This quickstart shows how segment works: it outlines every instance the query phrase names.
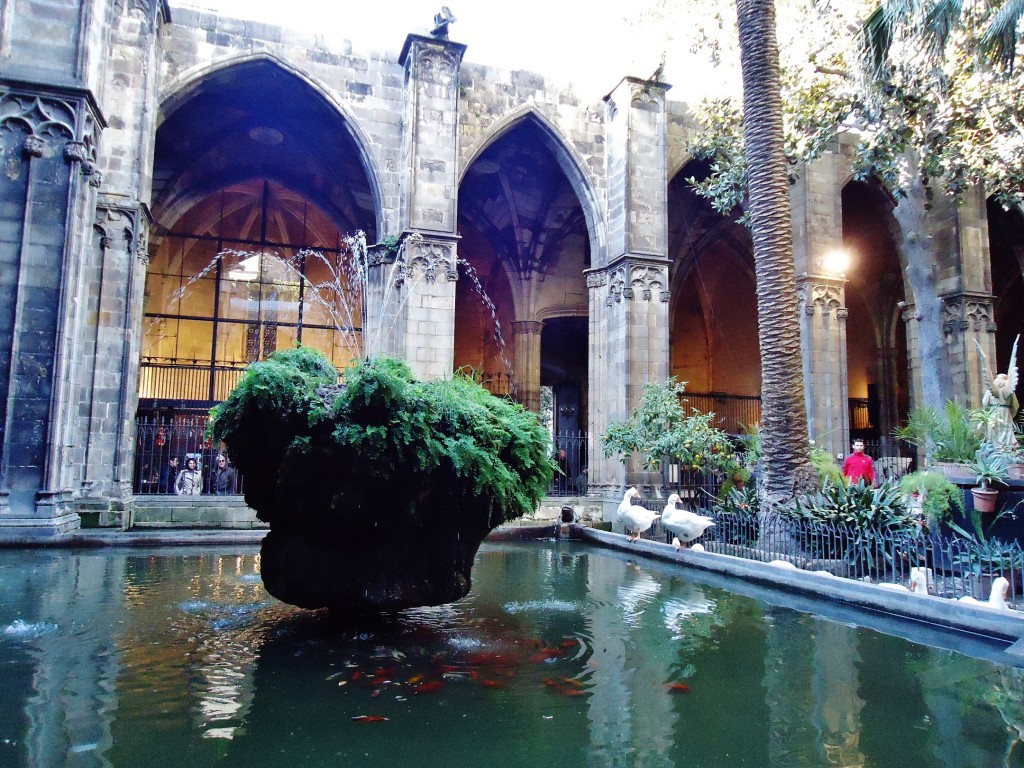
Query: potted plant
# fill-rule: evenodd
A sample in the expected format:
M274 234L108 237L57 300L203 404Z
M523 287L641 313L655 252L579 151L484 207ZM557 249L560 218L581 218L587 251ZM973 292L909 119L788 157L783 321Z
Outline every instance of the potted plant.
M1008 478L1009 456L990 443L985 443L977 452L974 461L971 466L972 472L976 477L978 486L972 489L975 509L983 513L990 513L995 511L996 499L999 491L990 487L994 483L1004 484Z
M981 445L983 433L973 413L953 400L948 400L941 413L931 407L923 407L912 410L906 425L895 430L895 436L912 444L926 452L931 462L947 477L967 477L972 474L970 464Z
M899 481L901 490L909 500L908 508L919 508L929 528L935 531L941 523L949 519L951 511L954 507L964 512L963 494L960 489L941 473L930 471L916 471L903 476Z
M703 472L720 471L740 465L727 433L715 426L718 417L713 413L700 413L692 408L684 407L685 384L671 378L662 383L645 384L642 401L628 419L612 421L602 439L605 458L617 455L626 466L634 454L639 455L644 470L650 472L664 465L665 460L680 465L683 469Z

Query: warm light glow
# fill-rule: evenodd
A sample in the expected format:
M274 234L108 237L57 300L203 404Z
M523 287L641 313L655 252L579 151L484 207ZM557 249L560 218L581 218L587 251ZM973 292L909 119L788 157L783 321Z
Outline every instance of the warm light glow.
M821 267L830 275L842 276L846 274L850 265L850 256L848 252L841 249L828 252L821 260Z
M260 270L260 255L254 255L241 261L236 268L228 272L228 278L232 280L241 281L251 281L259 278Z

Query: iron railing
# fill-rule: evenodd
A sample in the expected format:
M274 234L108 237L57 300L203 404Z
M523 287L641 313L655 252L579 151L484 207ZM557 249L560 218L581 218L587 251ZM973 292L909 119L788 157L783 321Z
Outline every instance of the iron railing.
M185 468L189 459L195 459L202 478L201 494L232 495L243 493L243 478L232 468L233 476L229 482L217 484L216 479L218 465L217 458L223 454L221 447L212 443L205 435L209 417L206 413L191 413L167 418L158 416L139 417L136 421L136 451L133 489L136 494L176 494L175 483L178 473ZM177 466L171 466L171 459L177 459Z
M955 599L967 597L986 602L995 580L1002 576L1009 584L1006 600L1011 607L1024 607L1024 549L1019 542L980 541L941 535L925 530L909 533L854 528L837 522L815 522L776 515L725 513L702 509L700 513L714 518L715 524L693 543L700 543L706 551L766 562L778 561L806 570L826 572L836 576L878 583L896 584L910 589L913 568L924 574L928 594ZM671 542L672 536L658 521L643 536L649 540ZM659 502L650 499L645 505L652 508Z
M893 438L864 439L866 454L873 458L877 480L897 480L905 474L916 469L917 449L909 443Z
M586 432L569 432L554 435L552 454L558 469L549 488L548 495L557 497L574 496L585 496L587 492L588 466L588 437Z
M735 395L718 392L699 393L686 391L683 397L684 407L689 407L703 414L714 413L716 417L715 426L732 435L742 434L749 428L759 423L761 419L761 396Z
M143 358L140 365L139 397L141 401L152 400L211 404L225 400L237 384L248 364L244 362L225 364L215 364L208 362L162 358Z

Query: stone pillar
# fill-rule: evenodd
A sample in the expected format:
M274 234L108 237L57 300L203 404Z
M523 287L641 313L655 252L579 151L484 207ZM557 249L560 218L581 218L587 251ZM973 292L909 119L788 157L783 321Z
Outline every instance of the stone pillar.
M428 379L451 377L453 371L454 347L455 292L457 276L456 260L457 238L436 236L407 237L404 243L405 280L402 286L404 310L404 357L418 377Z
M994 306L985 195L976 188L965 193L959 206L952 211L955 243L959 251L959 285L957 290L943 292L940 296L942 303L942 327L952 380L952 393L963 396L963 403L971 407L979 407L984 390L983 360L978 350L980 346L992 367L996 366Z
M611 421L623 419L640 403L645 383L664 382L669 375L668 310L669 263L667 257L667 145L665 121L665 96L668 84L626 77L606 99L609 264L597 265L587 273L590 311L589 355L590 403L589 433L590 447L589 475L591 492L605 496L606 517L613 515L623 483L649 479L635 471L627 473L618 458L603 458L600 439Z
M615 498L625 483L654 482L632 464L627 473L618 457L605 458L600 450L602 436L611 421L624 419L640 404L645 384L665 381L668 376L668 263L664 260L629 256L618 260L606 270L592 270L586 275L590 298L590 352L589 373L592 391L589 437L590 442L589 487L606 498L606 515L611 513L621 499Z
M452 374L454 349L455 281L457 277L457 249L456 220L458 181L456 164L459 84L459 71L466 46L449 40L412 34L407 37L398 61L405 69L405 106L402 151L403 176L400 199L400 222L404 240L403 320L395 328L395 348L402 351L417 376L435 379ZM368 315L366 323L373 324L379 319Z
M845 279L805 275L797 279L797 288L804 301L801 316L801 342L805 385L807 393L807 412L810 434L817 444L833 455L847 453L849 442L848 383L845 292Z
M513 321L512 326L515 347L514 374L518 392L518 400L528 410L539 413L540 407L541 338L543 323L534 321Z
M104 122L88 90L0 80L0 154L4 172L0 177L0 378L0 532L16 535L53 534L77 528L80 520L70 507L73 484L71 455L78 419L76 386L81 371L77 352L81 341L80 276L84 238L95 202L95 144Z
M791 192L795 268L797 275L797 289L803 304L801 315L801 342L807 417L810 436L820 446L833 455L849 451L848 373L846 339L845 278L823 272L823 260L827 253L843 247L841 181L845 171L842 158L837 151L807 165Z
M79 508L99 512L101 524L128 526L131 518L133 463L141 336L139 320L142 314L150 220L148 210L141 204L130 205L116 198L102 196L96 208L93 256L90 262L85 312L90 335L84 338L83 362L84 376L82 481Z
M993 367L996 363L994 308L994 298L991 294L971 293L965 291L942 296L942 327L952 379L952 391L961 403L970 407L980 407L984 389L982 369L984 365L978 350L979 344Z

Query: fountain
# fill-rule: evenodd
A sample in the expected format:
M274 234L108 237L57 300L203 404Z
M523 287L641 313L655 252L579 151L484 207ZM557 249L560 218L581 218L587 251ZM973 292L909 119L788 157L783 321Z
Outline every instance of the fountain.
M278 352L266 360L252 364L227 400L213 410L212 436L227 446L232 462L246 476L245 500L272 529L263 542L263 578L269 592L283 601L303 607L329 607L353 614L445 603L459 599L469 591L472 562L481 541L497 524L534 512L549 485L554 468L548 458L548 436L536 417L518 405L491 395L468 376L418 383L405 363L380 355L390 348L391 328L409 291L396 291L408 277L401 257L383 265L388 271L381 286L370 285L370 261L361 235L350 241L353 256L347 273L331 264L332 285L310 285L314 300L334 317L339 330L355 328L349 288L361 285L379 323L362 335L361 362L346 371L340 386L337 371L323 355L306 346Z

